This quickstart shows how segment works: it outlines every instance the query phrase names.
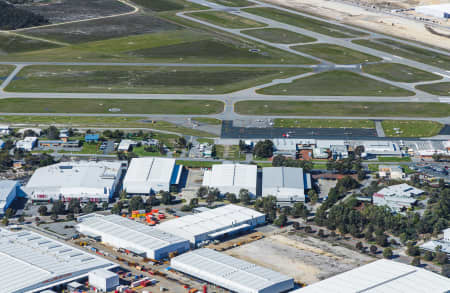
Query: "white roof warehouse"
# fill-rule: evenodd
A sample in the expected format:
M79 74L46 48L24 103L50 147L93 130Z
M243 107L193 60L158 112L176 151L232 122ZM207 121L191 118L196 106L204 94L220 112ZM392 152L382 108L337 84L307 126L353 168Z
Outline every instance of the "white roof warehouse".
M436 293L442 293L450 291L450 279L424 269L394 261L381 259L335 276L294 291L292 293L352 292L383 293L396 293L400 292L417 293L431 292Z
M176 165L176 160L169 158L145 157L143 158L134 158L132 159L126 175L124 179L123 187L129 194L148 194L153 192L166 191L170 191L170 186L178 184L181 176L182 169L182 165Z
M217 165L213 165L211 170L207 170L204 174L203 185L213 188L218 188L221 193L224 194L228 192L238 195L241 189L247 189L252 196L256 196L257 176L257 165L231 164L219 164Z
M90 271L100 268L111 268L119 266L107 260L30 231L12 232L1 228L0 233L0 293L7 293L30 292L37 292L87 276Z
M284 167L269 167L263 168L262 187L262 195L267 196L272 195L276 197L278 202L288 202L305 201L305 190L310 189L311 187L311 179L310 174L304 173L302 168Z
M102 216L100 215L84 218L76 227L79 232L91 235L101 236L101 241L117 248L123 248L138 253L145 253L147 257L159 260L168 256L170 252L182 253L190 249L190 245L188 241L180 237L134 221L115 215Z
M37 169L27 184L23 189L27 194L30 199L34 200L69 200L72 198L78 198L84 201L107 201L113 195L120 180L123 171L126 164L122 162L111 162L103 161L95 162L82 161L78 162L68 162L56 164Z
M155 227L159 229L179 236L190 241L192 245L197 246L200 242L211 240L236 233L253 228L265 222L265 215L254 210L236 205L227 205L199 213L182 217L164 222Z
M224 288L233 292L246 293L275 293L284 292L293 288L294 284L294 279L274 271L246 262L225 254L206 248L202 248L176 257L171 259L171 267L176 270Z

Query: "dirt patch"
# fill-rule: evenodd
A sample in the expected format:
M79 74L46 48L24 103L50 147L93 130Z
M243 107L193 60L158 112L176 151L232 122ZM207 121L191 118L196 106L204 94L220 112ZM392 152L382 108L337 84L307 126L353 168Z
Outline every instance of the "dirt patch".
M269 236L260 240L226 251L226 253L231 255L257 264L274 270L292 277L298 282L310 284L349 270L369 262L374 259L341 246L334 246L327 242L311 237L302 237L298 235L290 235L286 232L283 233Z

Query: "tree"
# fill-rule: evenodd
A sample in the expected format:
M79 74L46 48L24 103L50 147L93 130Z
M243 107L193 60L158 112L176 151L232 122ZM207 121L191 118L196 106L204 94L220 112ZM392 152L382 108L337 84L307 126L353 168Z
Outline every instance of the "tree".
M421 265L420 258L421 257L417 256L416 257L415 256L411 262L411 265L415 266L419 266Z
M16 211L11 208L8 208L5 213L4 217L8 218L12 218L14 216L15 212Z
M125 191L127 190L122 190L120 193L119 198L122 200L126 200L128 196L127 192Z
M443 265L448 263L448 257L446 253L440 251L436 253L435 260L438 264Z
M251 200L251 197L249 191L246 189L241 189L239 192L239 198L241 202L245 205L249 205Z
M215 143L211 148L211 157L213 158L217 158L217 149Z
M300 217L304 219L307 219L309 212L306 206L301 202L296 202L293 206L291 213L292 217L296 218Z
M111 213L114 214L120 214L121 212L121 208L117 202L116 204L114 204L111 210Z
M285 214L283 212L277 219L276 218L274 222L273 222L275 226L281 227L285 226L287 222L287 218Z
M357 155L359 158L363 152L364 154L365 149L363 145L360 145L356 147L354 151L355 155Z
M356 246L355 244L356 249L361 250L363 249L363 245L361 241L360 240L357 244L356 242Z
M71 221L72 221L76 218L75 217L73 213L69 213L68 215L67 213L66 220Z
M384 234L378 234L380 235L376 235L375 242L379 245L383 247L389 246L387 245L389 244L387 239L389 238Z
M24 223L25 222L25 218L24 215L22 215L18 218L18 222L20 223Z
M81 204L79 199L75 199L73 198L69 201L68 205L67 210L69 213L78 214L81 212Z
M199 203L199 199L197 198L193 198L189 200L191 201L190 202L189 205L191 209L194 208L198 207Z
M58 219L58 214L54 213L52 213L50 217L51 220L53 221L57 221Z
M237 203L238 201L236 195L233 193L226 193L225 196L226 200L227 200L231 203Z
M450 278L450 264L444 264L443 266L442 264L441 274L446 277L449 278Z
M308 194L308 197L313 205L316 204L319 198L317 193L314 189L310 189L312 190L309 190L307 196Z
M161 195L161 202L166 205L170 205L172 202L172 197L170 193L168 192L162 192Z
M243 140L239 140L239 149L241 152L245 152L247 148L245 142Z
M318 232L318 236L322 238L325 237L324 230L322 229L321 228Z
M407 248L406 253L410 256L418 256L420 255L420 251L418 247L416 246L411 245Z
M141 196L134 196L136 197L132 197L128 205L128 209L130 212L136 210L142 210L145 208L143 200Z
M51 213L53 214L60 215L65 213L65 205L62 201L58 200L56 201L54 201L52 206Z
M88 202L83 208L83 213L91 213L96 211L97 209L97 204L94 202Z
M49 128L45 129L44 128L43 134L49 138L50 140L54 140L59 139L59 134L60 136L59 130L54 126L50 126Z
M378 250L377 246L373 245L370 246L370 251L372 254L376 254Z
M305 228L305 232L308 233L312 233L312 229L311 226L306 226Z
M430 251L425 251L423 255L423 259L427 261L432 261L433 259L433 253Z
M385 248L383 251L383 257L387 259L391 259L393 257L393 253L391 248L387 247L389 248Z
M209 207L210 206L217 200L216 192L215 194L214 190L210 190L208 193L207 198L206 196L206 201Z
M179 148L186 148L187 143L186 139L182 136L178 138L176 143Z
M365 179L366 175L365 171L362 169L360 169L357 173L357 177L359 181L361 181Z
M253 152L254 156L261 158L269 158L273 156L273 142L270 140L263 140L265 141L260 141L256 143Z
M47 206L40 206L38 209L38 213L42 216L46 216L48 212Z
M196 196L200 198L204 198L208 193L208 188L204 186L201 186L197 191Z
M107 203L106 201L102 203L102 208L103 210L107 210L109 206L108 201Z

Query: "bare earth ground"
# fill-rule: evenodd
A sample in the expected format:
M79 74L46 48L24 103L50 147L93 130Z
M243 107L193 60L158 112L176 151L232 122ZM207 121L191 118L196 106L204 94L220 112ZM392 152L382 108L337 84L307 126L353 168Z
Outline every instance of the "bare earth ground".
M316 282L354 268L367 263L374 259L366 255L361 254L347 248L339 246L333 246L329 243L312 237L302 237L298 235L290 235L286 232L272 235L257 241L234 248L226 251L226 253L239 258L274 270L292 277L298 282L309 284Z
M440 36L432 33L426 29L424 23L410 19L395 15L366 9L365 7L333 0L264 0L267 2L292 8L304 12L322 16L340 21L346 24L353 25L394 36L412 40L444 48L450 50L450 39L444 36ZM439 32L444 33L444 30L450 35L450 24L442 21L441 25L448 26L448 31L444 29L439 28ZM446 3L449 1L437 1L427 0L422 4L437 3L441 2ZM362 0L365 2L377 2L375 3L387 2L380 0ZM417 6L420 1L415 1L413 6ZM400 2L405 3L409 1L390 1L393 2Z

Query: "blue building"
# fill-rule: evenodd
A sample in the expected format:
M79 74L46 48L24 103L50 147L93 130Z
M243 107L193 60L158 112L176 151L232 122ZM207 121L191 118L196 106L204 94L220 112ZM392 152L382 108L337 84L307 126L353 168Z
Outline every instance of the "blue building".
M88 142L98 142L99 138L99 135L97 134L86 134L85 137L85 141Z
M19 181L5 180L0 180L0 215L3 215L10 206L18 194Z

